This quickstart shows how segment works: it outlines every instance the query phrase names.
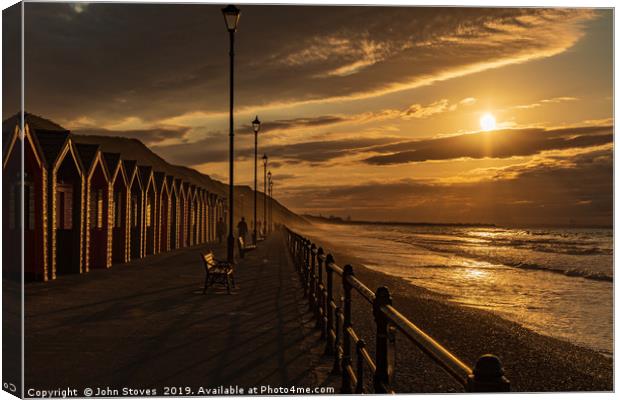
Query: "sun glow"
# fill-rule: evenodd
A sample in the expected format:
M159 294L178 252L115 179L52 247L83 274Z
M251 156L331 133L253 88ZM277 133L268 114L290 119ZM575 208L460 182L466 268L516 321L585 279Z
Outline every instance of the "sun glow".
M496 127L496 120L494 116L490 113L485 113L480 119L480 124L481 128L485 131L490 131L495 129Z

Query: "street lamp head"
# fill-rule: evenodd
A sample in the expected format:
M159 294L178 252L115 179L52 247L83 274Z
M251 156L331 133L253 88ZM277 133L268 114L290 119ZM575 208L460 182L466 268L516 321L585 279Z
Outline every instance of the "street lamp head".
M229 5L221 10L222 11L228 31L232 32L236 31L240 15L240 10L233 5Z
M261 122L258 117L259 116L256 116L254 121L252 121L252 126L255 133L258 133L260 129L260 126Z
M268 159L268 158L266 154L264 154L262 158L263 162L266 167Z
M268 175L268 180L271 181L272 174L270 170L267 175Z

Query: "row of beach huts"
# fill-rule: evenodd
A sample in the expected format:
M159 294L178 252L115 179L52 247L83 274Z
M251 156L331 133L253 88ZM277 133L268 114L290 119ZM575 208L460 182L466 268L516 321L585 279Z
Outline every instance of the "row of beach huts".
M216 222L226 214L225 199L209 177L188 168L170 165L150 151L136 139L75 135L49 120L25 113L24 130L20 129L19 115L9 118L3 124L3 259L5 273L17 277L21 272L19 252L21 244L20 231L23 225L24 253L24 276L27 281L48 281L64 274L84 273L97 268L108 268L112 265L175 249L216 241ZM20 209L23 204L23 217Z

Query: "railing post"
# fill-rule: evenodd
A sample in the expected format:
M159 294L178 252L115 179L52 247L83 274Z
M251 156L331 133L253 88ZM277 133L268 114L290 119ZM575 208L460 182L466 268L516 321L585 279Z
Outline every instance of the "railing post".
M357 369L356 367L357 382L355 390L355 394L359 394L363 393L364 383L364 359L361 352L365 349L366 344L364 340L360 339L356 344L356 363Z
M351 382L348 371L351 364L351 337L348 330L352 325L351 318L351 286L348 280L349 277L354 275L353 268L349 263L344 268L342 277L343 291L343 315L342 338L343 345L342 366L342 382L341 393L351 393Z
M326 327L327 341L325 350L325 354L328 355L334 354L333 350L334 348L335 338L332 342L331 332L334 331L334 335L336 333L334 326L334 311L332 310L333 294L333 274L332 265L334 262L334 257L329 253L326 257L325 264L327 275L327 288L326 311Z
M504 370L501 361L497 356L491 354L487 354L480 357L476 363L473 374L468 377L467 388L466 388L468 392L510 392L510 382L504 375Z
M309 271L309 263L310 251L309 241L303 239L303 265L304 287L304 296L305 298L309 297L308 285L309 275L308 277Z
M323 319L325 310L323 304L323 288L322 279L323 275L322 271L323 267L323 257L324 251L320 246L317 251L316 261L317 259L316 267L318 271L315 288L315 293L316 301L315 308L316 328L321 329L321 338L324 339Z
M309 311L315 313L317 305L316 298L315 286L316 278L315 270L316 266L316 246L313 242L310 247L310 253L309 276L309 280L308 284L309 288Z
M387 393L390 389L393 373L394 347L394 330L381 308L393 304L389 290L383 286L377 289L375 293L375 300L373 304L373 310L376 326L376 369L373 380L375 393Z
M342 355L340 347L341 335L340 315L341 309L340 307L336 307L334 312L335 318L334 326L335 334L334 344L333 346L334 362L332 370L332 374L338 374L342 373L341 368L341 363Z

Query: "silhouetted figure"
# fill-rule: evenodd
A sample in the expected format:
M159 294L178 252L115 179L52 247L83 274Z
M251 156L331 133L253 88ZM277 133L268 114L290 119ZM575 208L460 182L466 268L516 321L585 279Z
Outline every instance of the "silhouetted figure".
M224 220L220 217L218 221L217 220L216 231L219 243L221 244L223 240L223 238L226 234L227 229Z
M243 216L237 226L238 232L238 236L243 238L244 240L246 239L246 235L248 231L248 226Z

